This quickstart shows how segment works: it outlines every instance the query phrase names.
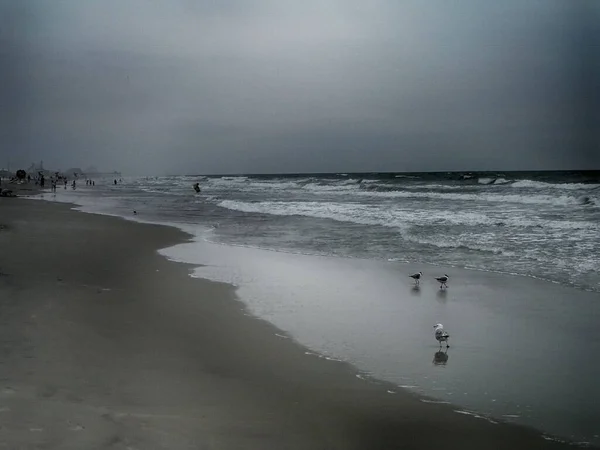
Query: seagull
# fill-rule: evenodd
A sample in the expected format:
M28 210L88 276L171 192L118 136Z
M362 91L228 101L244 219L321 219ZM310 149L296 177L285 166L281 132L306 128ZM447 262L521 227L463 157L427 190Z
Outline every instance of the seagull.
M434 278L440 283L440 289L443 287L447 287L447 284L446 284L449 278L450 277L446 274L444 274L444 276Z
M415 284L418 285L420 281L421 276L423 275L422 272L420 272L410 275L409 276L415 280Z
M448 341L449 337L449 334L443 329L443 325L439 323L433 327L435 331L435 336L436 340L440 343L440 347L442 346L442 342L446 342L446 346L449 347Z

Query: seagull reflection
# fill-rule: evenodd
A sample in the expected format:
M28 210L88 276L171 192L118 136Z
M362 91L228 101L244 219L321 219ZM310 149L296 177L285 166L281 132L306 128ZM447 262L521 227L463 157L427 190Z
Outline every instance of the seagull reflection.
M439 300L446 300L447 296L447 292L444 288L444 290L440 290L437 292L437 296Z
M438 351L434 354L433 363L435 365L446 365L450 356L447 353L448 349L446 348L443 350Z
M420 286L416 284L411 289L411 294L417 296L421 295L420 294Z

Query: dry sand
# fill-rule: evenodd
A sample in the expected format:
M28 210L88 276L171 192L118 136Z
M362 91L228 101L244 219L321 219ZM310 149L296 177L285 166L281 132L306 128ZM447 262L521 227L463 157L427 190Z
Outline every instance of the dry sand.
M189 278L190 266L166 261L155 250L186 240L186 234L172 228L132 223L119 219L75 212L67 206L31 200L0 198L0 421L0 448L21 449L418 449L438 447L456 449L515 449L558 448L564 445L546 440L533 430L456 414L449 405L425 404L409 393L387 394L388 385L358 379L351 365L305 356L305 349L289 340L276 337L276 328L246 315L231 286Z

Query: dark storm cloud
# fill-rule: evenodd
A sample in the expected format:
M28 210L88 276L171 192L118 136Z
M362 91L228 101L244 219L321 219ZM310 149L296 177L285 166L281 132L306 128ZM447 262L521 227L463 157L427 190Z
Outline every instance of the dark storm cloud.
M468 2L406 2L345 0L293 2L279 0L202 2L198 1L153 2L140 0L95 2L25 0L18 2L0 0L0 54L3 60L2 83L0 167L9 159L22 164L41 159L53 167L96 165L105 169L118 168L130 173L435 170L591 168L600 166L598 143L599 7L592 2L544 1Z

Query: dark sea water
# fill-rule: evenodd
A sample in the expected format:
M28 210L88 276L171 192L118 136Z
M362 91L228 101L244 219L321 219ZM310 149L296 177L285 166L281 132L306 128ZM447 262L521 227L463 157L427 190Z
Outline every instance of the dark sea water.
M274 323L283 333L308 347L307 357L319 356L352 363L365 378L384 380L408 391L427 396L422 400L455 404L457 413L474 415L484 420L517 422L569 440L600 445L600 387L598 383L600 335L596 332L600 309L600 172L506 172L502 173L345 174L274 176L187 176L126 178L115 186L111 180L97 180L93 189L80 181L78 187L42 196L47 200L75 202L85 211L115 215L139 221L175 225L196 236L193 241L162 251L166 257L198 265L193 275L233 284L251 314ZM441 321L452 334L452 349L441 355L432 333L432 325ZM448 291L440 291L432 276L446 273L451 276ZM407 274L421 269L425 275L420 289L414 289ZM199 181L203 192L196 194L191 186Z

